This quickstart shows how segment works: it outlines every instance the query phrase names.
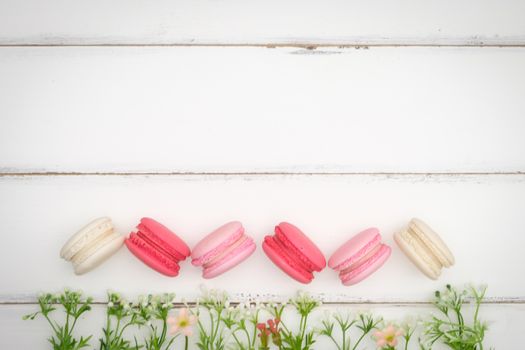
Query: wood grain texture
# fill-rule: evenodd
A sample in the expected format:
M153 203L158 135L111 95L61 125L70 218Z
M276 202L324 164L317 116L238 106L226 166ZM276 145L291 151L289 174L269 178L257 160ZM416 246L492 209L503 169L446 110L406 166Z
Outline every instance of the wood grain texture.
M32 321L22 321L22 315L35 311L35 305L10 305L8 306L0 306L0 325L2 332L0 339L0 348L5 349L47 349L48 345L46 339L50 333L47 325L44 320L39 319ZM503 349L513 349L519 344L516 339L516 335L522 331L525 320L525 305L483 305L480 314L480 318L489 322L489 330L486 334L485 347L495 347ZM422 315L427 315L433 310L428 306L382 305L374 305L362 304L353 306L347 309L354 312L361 310L367 310L377 315L382 315L387 320L401 320L411 318L416 318ZM78 326L78 335L94 334L94 340L91 344L95 344L100 335L100 331L105 322L104 308L97 305L88 317L80 320ZM328 306L321 309L310 317L310 324L316 324L324 315L324 310L334 311L335 307ZM331 350L336 348L325 338L319 337L314 349L322 349ZM370 338L365 338L360 349L371 349L375 348ZM417 338L409 349L417 349ZM182 339L178 339L175 348L180 348ZM446 349L444 347L434 346L434 350Z
M3 282L0 288L0 299L15 301L34 300L35 293L65 286L82 289L102 300L107 289L136 293L176 290L180 296L192 301L197 295L201 284L226 290L236 298L247 296L265 298L292 293L301 288L317 294L326 301L345 302L423 302L428 300L432 292L445 284L488 283L490 300L508 302L525 297L525 283L515 277L521 275L525 260L521 250L525 242L522 226L522 210L525 206L525 175L487 176L256 176L98 176L0 177L0 208L5 232L10 232L9 244L0 245L0 266ZM91 273L80 277L74 275L70 264L59 258L59 250L68 237L91 219L106 215L111 216L120 232L129 233L143 216L152 216L172 229L193 247L204 235L228 220L240 220L259 244L280 220L290 221L303 229L328 257L337 247L359 231L371 226L379 226L387 243L393 246L393 254L388 263L371 278L351 288L342 286L334 272L326 269L307 288L291 280L270 263L260 248L250 259L220 278L205 281L200 277L201 271L187 262L183 263L180 277L174 279L161 276L143 265L124 248L105 264ZM422 276L393 243L392 234L403 227L412 216L423 218L442 236L456 256L456 266L443 272L441 280L432 281ZM16 273L12 273L12 265L17 267Z
M223 1L201 0L178 1L158 0L153 7L147 0L132 1L78 1L54 0L43 2L36 0L5 0L0 3L0 44L6 45L33 44L72 44L76 45L111 44L170 44L299 45L371 45L525 45L525 23L522 16L525 11L525 5L522 1L500 0L425 1L409 0L368 2L364 1L331 0L322 2L293 0L284 3L278 0L256 1L227 0Z
M525 172L525 139L521 135L525 129L525 50L504 48L376 48L368 50L344 49L310 50L247 48L0 48L0 170L5 172L333 172Z

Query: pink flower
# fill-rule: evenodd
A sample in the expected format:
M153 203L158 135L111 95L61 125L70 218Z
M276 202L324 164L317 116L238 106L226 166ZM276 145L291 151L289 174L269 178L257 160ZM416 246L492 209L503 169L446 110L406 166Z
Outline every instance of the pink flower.
M193 332L192 326L197 323L197 318L195 315L191 315L188 308L184 308L179 311L177 318L172 317L168 317L167 322L170 326L170 330L169 330L172 335L180 332L181 333L186 336L191 336Z
M391 324L382 330L374 332L374 337L376 341L376 344L378 348L392 347L396 346L398 342L397 337L403 335L403 330L395 327Z

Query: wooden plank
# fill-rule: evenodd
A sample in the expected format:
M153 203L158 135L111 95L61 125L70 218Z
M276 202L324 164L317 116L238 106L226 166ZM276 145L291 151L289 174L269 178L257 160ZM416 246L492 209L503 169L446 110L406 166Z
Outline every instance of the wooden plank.
M209 0L175 1L161 1L152 6L150 2L142 0L132 2L119 0L108 3L102 0L82 1L50 0L43 5L39 0L5 0L0 3L0 45L51 44L95 45L106 44L168 44L299 45L371 45L525 45L525 23L522 18L525 8L524 2L511 0L487 1L464 0L453 2L427 1L423 4L416 0L365 2L334 0L320 2L293 0L285 2L273 0L246 3L240 0L213 1Z
M130 232L142 216L154 217L178 233L190 246L194 246L201 237L228 220L240 220L259 244L279 221L286 220L296 224L306 232L327 256L355 233L370 226L378 226L384 234L384 240L395 248L388 263L370 279L352 288L342 286L333 270L323 271L306 289L329 302L427 302L432 292L445 284L488 283L490 300L497 302L524 301L525 285L515 279L521 275L525 257L521 252L525 239L521 225L525 203L525 175L453 176L253 176L62 176L40 177L17 176L0 178L0 211L2 215L4 232L9 232L9 244L0 245L0 274L4 277L0 289L0 300L17 302L32 300L36 292L64 287L80 288L101 300L107 289L116 289L131 293L155 292L173 290L189 300L196 297L199 287L204 281L200 276L200 271L188 262L182 263L181 276L174 279L161 276L140 263L124 248L106 264L89 274L80 277L73 275L71 266L59 258L58 252L68 237L92 218L105 215L112 217L118 230L124 233ZM392 234L403 227L412 216L423 218L439 232L455 254L457 266L444 272L440 281L427 280L407 259L394 244ZM259 248L248 261L219 278L206 282L207 287L224 289L239 298L248 296L265 298L289 294L302 287L276 269Z
M525 139L522 134L525 129L525 50L486 48L396 48L307 50L248 48L0 48L0 172L293 172L525 172Z
M44 320L39 319L32 321L22 321L21 316L36 310L34 305L12 305L8 306L0 306L0 325L2 329L2 337L0 337L0 347L7 349L19 348L28 349L47 349L49 346L46 339L50 334L48 326ZM521 344L521 340L515 335L520 333L525 322L525 305L483 305L480 314L480 318L489 322L489 330L486 334L486 340L484 344L486 348L494 347L505 349L518 348ZM402 321L408 317L417 318L429 314L433 309L427 306L384 305L374 305L360 304L345 309L355 312L359 310L368 310L376 315L381 315L388 320ZM87 318L81 319L78 324L78 335L93 334L96 341L100 335L100 331L105 323L104 307L97 305ZM323 316L324 310L329 310L345 308L347 306L331 306L322 308L310 318L310 323L313 327ZM317 348L330 350L336 348L323 337L318 337ZM373 342L366 337L362 348L373 348ZM417 337L409 349L417 349ZM175 348L183 346L178 339ZM434 347L433 349L442 349L442 347Z

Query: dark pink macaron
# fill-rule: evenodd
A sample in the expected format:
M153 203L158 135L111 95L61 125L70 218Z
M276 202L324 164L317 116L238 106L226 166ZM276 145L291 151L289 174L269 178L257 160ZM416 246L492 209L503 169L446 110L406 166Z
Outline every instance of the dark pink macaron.
M263 249L266 254L272 261L276 265L287 274L294 279L302 283L309 283L314 279L313 271L320 272L326 265L326 261L324 256L317 246L297 227L287 222L283 222L275 227L275 234L272 236L265 236L263 244Z
M389 257L391 253L391 248L385 244L382 243L382 239L378 228L370 228L359 233L351 238L333 253L328 262L329 267L338 272L342 283L345 285L354 285L369 276L383 265Z
M129 250L139 259L147 265L158 272L167 276L173 277L178 275L180 269L179 262L185 260L190 254L190 249L183 240L165 226L150 218L142 218L135 231L131 232L125 243Z

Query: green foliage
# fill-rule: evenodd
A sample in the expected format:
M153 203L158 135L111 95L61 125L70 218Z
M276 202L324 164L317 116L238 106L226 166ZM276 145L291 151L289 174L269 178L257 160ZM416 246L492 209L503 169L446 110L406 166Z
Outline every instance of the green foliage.
M487 324L479 320L479 310L486 291L486 287L476 288L471 286L460 292L448 284L443 292L436 291L433 305L439 310L440 315L436 316L432 316L431 320L425 324L425 331L426 339L423 343L423 346L431 346L438 341L455 350L483 350L483 341L487 328ZM472 321L469 325L466 321L463 308L465 304L474 302L474 313Z
M197 345L201 350L224 350L226 346L225 332L224 315L225 308L229 307L228 295L224 292L213 290L209 291L203 288L202 293L202 297L198 299L195 314L198 318L199 338ZM201 316L201 309L206 310L208 315L209 327L206 327Z
M195 344L202 350L268 350L272 347L281 350L311 350L315 344L318 336L328 337L338 350L358 350L366 337L374 339L378 347L384 350L407 349L411 338L418 331L420 350L430 349L436 344L441 343L454 350L483 350L483 340L488 326L479 319L479 311L487 288L470 287L460 292L449 285L442 291L436 292L433 304L440 314L433 315L425 322L422 333L418 327L419 322L412 322L399 325L394 322L385 323L382 318L366 313L337 312L326 316L320 323L320 328L314 329L310 326L312 313L321 305L320 301L306 293L300 292L286 303L261 304L253 301L231 305L226 293L215 290L205 290L194 306L186 306L193 320L185 330L190 332L195 320L198 334ZM99 350L169 350L174 348L176 339L182 330L170 329L170 325L180 327L184 318L169 318L175 306L174 294L140 296L136 303L129 302L116 293L109 293L106 311L106 323L99 341ZM38 299L39 310L23 319L45 318L52 330L52 336L48 339L53 350L78 350L90 347L91 336L78 338L74 330L80 317L91 309L92 299L82 297L82 293L66 290L61 294L43 294ZM289 319L288 315L300 318L299 325L294 327L286 324ZM139 329L144 336L140 339L129 337ZM184 349L188 348L189 338L184 337ZM466 315L473 315L468 323ZM464 313L469 305L470 314Z
M89 342L92 336L76 338L74 334L74 330L78 320L84 313L91 310L92 298L82 299L82 292L74 292L66 289L62 294L54 295L49 293L39 296L38 303L40 310L32 314L27 315L22 318L34 320L39 315L45 318L52 329L53 334L48 340L51 344L54 350L77 350L85 348L89 346ZM60 305L65 314L65 320L62 324L51 317L57 309L57 305Z
M140 316L137 308L133 306L133 304L121 298L121 296L117 293L108 293L108 302L106 312L106 326L103 330L103 336L100 340L100 350L132 350L142 348L137 344L136 338L133 344L128 340L124 338L124 332L128 327L136 325L140 326L145 324Z
M328 317L321 321L322 327L318 334L328 337L336 346L338 350L355 350L367 334L369 334L382 320L382 318L374 318L371 314L361 313L354 315L347 313L343 314L339 312L332 317ZM361 331L361 335L352 346L350 335L353 326ZM341 337L340 336L341 342L337 341L334 335L334 328L337 323Z
M305 292L299 292L296 297L290 300L289 304L294 307L296 311L300 316L299 329L295 332L290 328L286 326L284 322L282 322L281 340L283 342L279 349L286 350L309 350L315 342L316 340L315 334L313 330L307 330L308 318L312 311L321 305L321 302ZM284 306L281 310L275 310L278 316L282 321L281 315L284 310Z
M174 308L174 302L175 294L167 293L165 294L143 296L139 298L136 311L138 324L145 325L149 328L149 332L144 341L143 348L146 350L166 350L170 349L179 334L172 336L168 335L168 319L170 311Z

